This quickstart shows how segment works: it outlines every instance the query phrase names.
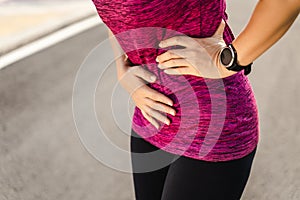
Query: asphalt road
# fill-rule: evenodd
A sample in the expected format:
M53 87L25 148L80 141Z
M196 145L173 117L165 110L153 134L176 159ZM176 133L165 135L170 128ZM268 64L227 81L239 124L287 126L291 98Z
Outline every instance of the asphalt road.
M84 59L92 49L107 37L105 27L101 25L76 36L7 67L0 71L0 200L51 200L55 199L64 200L93 200L98 199L109 200L121 199L128 200L133 199L133 191L131 175L108 167L94 159L81 144L74 124L72 112L72 91L76 73ZM260 144L254 162L251 174L242 199L247 200L295 200L300 199L300 145L300 109L298 105L300 101L299 78L300 69L299 44L300 23L298 19L288 33L271 49L255 62L254 69L249 77L254 90L259 109L260 123ZM231 24L233 30L236 35L247 21L254 3L249 1L245 2L228 1ZM99 112L99 120L111 131L109 137L118 145L123 148L128 148L129 138L120 135L119 127L113 124L111 119L101 116L101 111L111 109L98 102L96 107ZM101 81L102 89L97 91L96 99L103 97L110 97L113 84L116 80L115 71L113 67L109 71L110 76L105 76ZM121 118L128 120L128 113L120 113ZM123 123L122 127L129 128L129 124Z

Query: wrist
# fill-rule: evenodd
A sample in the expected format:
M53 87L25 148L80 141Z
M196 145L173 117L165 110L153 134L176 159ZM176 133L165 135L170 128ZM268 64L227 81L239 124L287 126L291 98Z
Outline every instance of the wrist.
M250 59L247 55L247 52L244 51L243 48L239 48L241 47L237 41L235 40L233 41L232 41L231 45L234 46L237 56L237 61L236 59L237 64L242 65L240 66L245 66L249 65L252 61Z
M235 72L239 71L244 70L244 74L247 75L251 72L251 67L252 63L251 63L247 65L242 65L237 61L238 59L237 51L236 50L232 43L225 47L221 50L221 52L219 58L221 64L228 70L235 71Z
M216 58L217 56L216 63L217 67L222 78L230 76L237 73L237 72L227 69L227 66L225 65L221 62L221 58L222 52L223 50L226 46L222 48L218 51Z

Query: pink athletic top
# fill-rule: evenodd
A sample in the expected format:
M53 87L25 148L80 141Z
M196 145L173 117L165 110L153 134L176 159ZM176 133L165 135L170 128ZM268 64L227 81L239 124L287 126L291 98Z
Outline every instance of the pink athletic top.
M140 65L155 74L158 79L153 83L147 83L150 87L162 93L172 99L174 103L173 107L177 111L175 116L166 114L171 121L170 126L158 121L161 125L159 131L143 116L139 108L135 106L132 122L132 129L148 142L168 152L196 159L216 162L237 159L245 156L251 152L258 143L259 135L259 127L258 112L255 97L249 81L242 71L222 79L212 79L199 77L191 75L168 75L157 67L156 56L172 48L159 49L158 44L161 40L177 35L184 34L191 37L208 37L213 35L223 18L226 23L224 34L224 40L228 44L235 39L227 23L226 4L225 0L92 0L101 19L113 33L130 60L135 65Z

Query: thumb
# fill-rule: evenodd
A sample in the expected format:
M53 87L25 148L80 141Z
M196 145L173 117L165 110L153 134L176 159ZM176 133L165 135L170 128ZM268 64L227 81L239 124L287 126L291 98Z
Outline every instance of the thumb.
M223 19L222 19L220 24L219 25L218 29L216 31L213 36L221 36L222 38L224 30L225 29L225 25L226 25Z
M140 66L138 66L134 72L135 72L135 75L141 78L146 81L151 83L156 81L156 77L157 78L154 74Z

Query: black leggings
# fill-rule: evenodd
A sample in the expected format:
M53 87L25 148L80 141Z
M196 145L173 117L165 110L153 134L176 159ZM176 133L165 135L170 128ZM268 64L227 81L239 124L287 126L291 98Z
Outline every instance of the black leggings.
M215 162L210 162L194 159L184 156L179 156L175 161L164 167L156 170L142 173L133 173L134 190L136 200L239 200L241 197L249 176L252 164L256 151L257 146L250 154L239 159L229 161ZM145 153L158 150L159 149L139 136L131 129L130 147L132 152L139 153ZM134 171L137 166L147 162L147 165L155 161L155 159L147 160L141 160L131 154L132 170ZM175 155L165 151L164 152L166 157L174 157Z

